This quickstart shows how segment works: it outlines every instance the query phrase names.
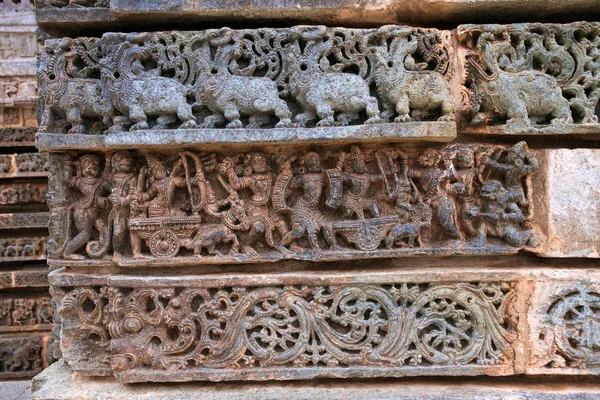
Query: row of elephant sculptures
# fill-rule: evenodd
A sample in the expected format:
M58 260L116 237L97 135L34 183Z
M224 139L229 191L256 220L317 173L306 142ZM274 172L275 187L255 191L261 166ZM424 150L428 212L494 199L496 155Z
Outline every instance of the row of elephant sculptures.
M64 39L47 41L38 72L40 79L40 95L44 104L40 130L50 131L56 117L67 121L70 133L86 132L86 119L92 119L110 132L146 129L153 123L155 129L177 126L182 129L198 127L255 128L265 126L290 127L347 125L353 123L403 122L421 118L454 120L454 102L447 77L449 36L441 31L392 26L369 30L301 26L291 28L236 31L228 28L190 33L105 34L102 39ZM110 55L99 55L101 45L110 49Z
M47 172L49 167L47 154L41 153L20 153L22 154L0 155L0 173L17 173L40 172Z
M565 25L528 24L516 26L485 25L460 27L457 31L461 51L453 51L452 35L447 31L390 25L368 30L299 26L283 29L259 29L237 30L226 28L196 32L164 32L133 34L108 33L101 38L56 39L48 41L41 54L38 72L42 108L40 130L48 132L93 133L155 128L236 128L329 126L361 123L404 122L415 120L455 120L455 99L462 98L464 119L473 125L502 124L523 128L536 124L597 123L600 94L600 23L576 23ZM459 78L452 86L450 81L455 74Z

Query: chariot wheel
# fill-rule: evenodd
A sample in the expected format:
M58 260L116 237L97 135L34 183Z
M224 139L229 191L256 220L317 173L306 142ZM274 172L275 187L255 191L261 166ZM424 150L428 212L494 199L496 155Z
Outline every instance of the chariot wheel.
M148 242L148 246L152 255L158 257L164 258L169 257L175 257L179 250L179 241L177 235L173 231L169 230L161 230L156 232L149 238Z
M382 239L380 235L380 231L379 227L372 225L368 224L364 224L356 230L354 237L354 242L357 248L364 251L372 251L378 248L380 243Z

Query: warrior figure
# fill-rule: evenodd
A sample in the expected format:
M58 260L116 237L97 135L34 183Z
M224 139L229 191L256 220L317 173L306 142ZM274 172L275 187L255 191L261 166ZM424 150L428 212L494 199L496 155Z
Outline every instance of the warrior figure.
M539 168L539 164L533 155L528 150L527 145L523 140L508 149L506 160L506 164L495 161L488 157L484 157L483 163L489 166L493 169L500 171L504 177L504 181L507 187L506 190L514 196L513 200L522 207L527 207L528 203L527 199L523 190L522 178L535 173Z
M391 174L394 180L394 189L387 192L388 200L393 200L396 213L398 214L400 223L406 223L410 221L413 208L411 203L414 201L413 190L413 185L408 176L408 157L404 152L392 150L393 151L385 151L387 158ZM398 169L394 160L398 159L400 163L400 168Z
M151 175L151 183L146 192L138 192L137 197L138 202L146 205L148 210L148 217L179 217L187 215L182 209L175 205L175 192L177 188L187 188L187 182L185 178L178 176L182 169L182 164L179 160L173 168L172 172L169 175L166 168L163 163L153 156L147 156L148 169ZM142 167L138 180L145 181L147 172L146 167Z
M322 171L320 158L318 154L314 152L308 152L300 162L303 173L294 177L291 180L288 187L291 191L298 188L302 190L302 194L296 201L292 207L291 213L292 223L292 230L286 233L282 238L280 244L284 246L288 246L292 244L291 248L296 251L300 251L300 248L292 243L294 241L306 235L310 245L313 250L317 250L321 248L318 242L317 233L321 231L327 244L331 248L336 248L335 236L331 225L327 223L326 217L319 208L319 204L325 183ZM284 174L292 174L290 162L283 164L280 176Z
M504 188L500 182L492 180L481 186L480 195L483 201L481 208L473 207L467 211L469 216L474 220L472 224L478 228L478 235L476 241L471 244L478 247L485 246L486 242L488 236L497 237L503 239L510 245L514 247L520 247L526 245L531 247L535 246L535 237L532 230L528 229L522 229L522 224L526 220L519 206L515 203L514 194Z
M128 222L130 217L130 205L136 194L137 188L137 177L133 168L133 160L131 154L125 151L121 151L114 154L107 162L112 167L106 183L107 189L109 188L111 194L107 197L112 206L108 219L108 223L105 230L103 244L91 241L87 248L88 254L92 257L100 257L106 254L108 250L110 241L112 242L113 254L113 258L117 259L121 258L127 243ZM141 251L139 247L134 247L138 242L132 242L133 246L132 250L134 257L139 256ZM110 240L112 231L112 241Z
M472 150L465 146L460 146L457 151L451 155L449 164L449 172L452 183L447 188L448 193L454 196L458 204L460 220L464 229L469 236L473 236L477 233L471 224L471 220L467 215L467 210L473 207L475 200L475 183L478 176L479 169L474 167L475 158Z
M423 201L431 206L433 217L444 233L452 238L458 239L462 237L457 227L453 202L444 189L445 185L451 177L448 171L440 169L439 165L442 157L440 152L434 149L426 149L418 159L419 168L410 169L408 173L408 177L418 180L421 186L422 190Z
M85 258L82 254L74 254L84 247L88 241L92 238L94 226L101 232L104 225L102 220L98 218L101 208L108 208L108 199L102 196L105 190L104 182L100 175L100 158L95 155L89 154L81 157L78 162L78 171L77 175L66 182L67 186L78 191L82 195L72 206L72 212L73 218L78 234L66 244L63 255L65 259L81 260Z
M227 157L219 166L219 173L227 177L229 184L234 190L238 190L248 188L252 194L251 199L247 202L248 210L247 214L250 225L250 231L242 245L242 252L247 255L253 256L258 255L252 246L260 237L264 236L267 243L270 247L276 247L273 237L273 230L277 229L282 238L287 232L287 228L284 221L276 214L270 212L269 208L274 177L269 168L265 154L260 152L254 152L245 157L247 166L244 171L244 175L240 176L236 173L233 160Z
M336 167L342 174L343 182L349 184L349 189L343 192L341 203L344 219L351 219L355 214L358 219L365 219L364 210L368 210L374 218L380 217L379 209L375 200L367 198L369 188L373 182L382 180L385 178L378 174L370 174L367 168L364 157L358 147L353 144L350 155L341 152Z

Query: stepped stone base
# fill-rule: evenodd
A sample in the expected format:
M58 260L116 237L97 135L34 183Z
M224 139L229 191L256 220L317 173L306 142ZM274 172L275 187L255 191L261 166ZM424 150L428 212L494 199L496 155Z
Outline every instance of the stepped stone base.
M539 381L518 384L505 380L489 380L482 381L469 378L469 382L458 380L446 381L435 378L431 380L402 380L398 379L382 381L366 380L320 380L303 382L239 383L196 383L169 385L163 384L123 385L111 378L87 378L76 375L61 359L32 380L32 400L109 400L126 399L130 400L171 399L205 400L302 399L426 399L434 400L451 399L459 400L466 399L539 399L543 400L566 399L596 399L600 397L600 385L588 382L548 383Z

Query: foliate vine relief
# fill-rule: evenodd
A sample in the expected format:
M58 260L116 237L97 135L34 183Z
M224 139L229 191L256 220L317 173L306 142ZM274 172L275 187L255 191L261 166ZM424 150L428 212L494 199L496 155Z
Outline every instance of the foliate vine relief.
M492 125L506 124L515 129L522 129L534 125L548 124L559 127L574 123L598 123L598 102L600 98L600 24L586 22L563 25L541 24L493 25L465 25L458 28L459 39L466 51L464 62L465 72L464 81L467 91L467 116L470 123L475 125L484 124Z
M443 31L395 26L387 26L374 30L298 26L288 29L234 30L227 28L197 32L167 32L132 34L106 34L100 39L88 38L49 40L41 54L38 70L42 115L40 126L42 132L98 133L155 128L235 128L329 126L390 121L403 122L413 120L453 120L454 104L449 92L450 54L450 34Z
M152 379L153 371L170 370L177 371L211 369L259 371L268 368L338 368L359 367L426 368L434 366L469 365L487 367L505 364L513 356L511 344L515 337L514 290L506 283L443 283L437 284L391 283L387 285L294 286L254 288L210 288L173 287L160 289L144 288L79 288L64 294L68 304L60 308L63 324L88 328L94 333L99 351L96 358L110 359L110 369L118 373L138 370L147 379ZM66 350L79 348L78 341L66 340Z
M258 152L230 155L184 151L173 154L142 154L125 151L103 155L84 154L63 163L52 176L49 203L52 212L48 257L75 260L111 258L115 261L149 258L194 257L201 260L233 258L238 261L284 258L304 254L310 258L339 257L341 253L360 256L377 250L379 255L403 249L473 249L492 246L521 248L535 246L535 238L529 225L530 203L527 179L539 168L536 159L525 143L521 142L509 148L485 145L455 145L408 154L398 148L366 152L354 145L340 151L330 150L298 152L290 149L271 154Z

